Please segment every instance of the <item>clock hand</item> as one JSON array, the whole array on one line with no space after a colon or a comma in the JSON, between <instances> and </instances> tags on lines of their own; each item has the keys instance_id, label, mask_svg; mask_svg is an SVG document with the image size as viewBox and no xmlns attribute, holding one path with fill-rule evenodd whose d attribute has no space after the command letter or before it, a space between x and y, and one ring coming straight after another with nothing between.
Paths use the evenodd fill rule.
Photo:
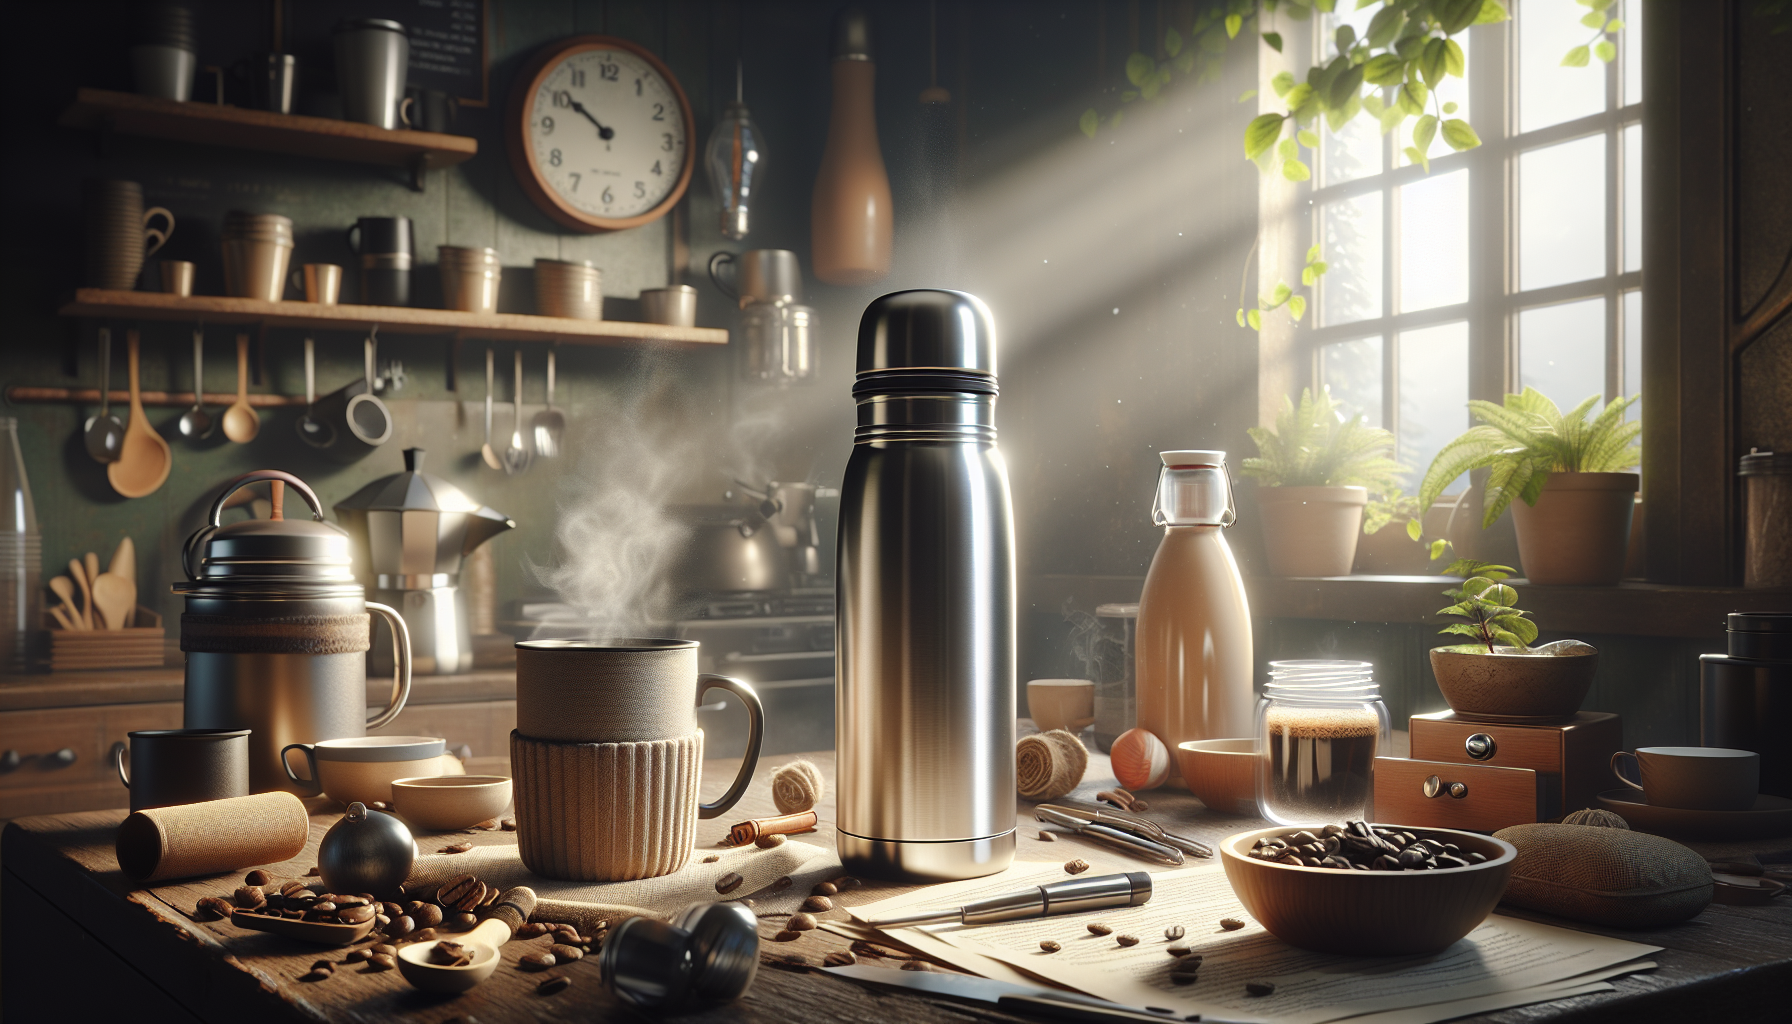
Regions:
<instances>
[{"instance_id":1,"label":"clock hand","mask_svg":"<svg viewBox=\"0 0 1792 1024\"><path fill-rule=\"evenodd\" d=\"M600 139L608 141L614 137L614 129L603 125L578 101L573 98L570 102L572 109L586 118L598 129Z\"/></svg>"}]
</instances>

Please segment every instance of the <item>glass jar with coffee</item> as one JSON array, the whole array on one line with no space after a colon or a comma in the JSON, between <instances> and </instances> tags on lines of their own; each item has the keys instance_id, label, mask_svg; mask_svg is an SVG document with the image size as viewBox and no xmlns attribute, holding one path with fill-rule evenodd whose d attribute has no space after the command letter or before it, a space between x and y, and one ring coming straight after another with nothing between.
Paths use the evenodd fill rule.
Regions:
<instances>
[{"instance_id":1,"label":"glass jar with coffee","mask_svg":"<svg viewBox=\"0 0 1792 1024\"><path fill-rule=\"evenodd\" d=\"M1297 824L1369 817L1374 758L1387 750L1391 725L1369 662L1300 660L1270 662L1270 678L1257 705L1254 731L1261 753L1256 790L1260 815L1279 824Z\"/></svg>"}]
</instances>

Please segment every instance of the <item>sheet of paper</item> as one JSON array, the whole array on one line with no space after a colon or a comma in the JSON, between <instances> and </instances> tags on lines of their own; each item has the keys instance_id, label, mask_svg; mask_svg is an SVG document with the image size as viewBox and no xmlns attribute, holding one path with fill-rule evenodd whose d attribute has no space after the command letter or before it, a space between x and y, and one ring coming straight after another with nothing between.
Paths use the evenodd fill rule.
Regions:
<instances>
[{"instance_id":1,"label":"sheet of paper","mask_svg":"<svg viewBox=\"0 0 1792 1024\"><path fill-rule=\"evenodd\" d=\"M1251 919L1236 899L1219 864L1155 873L1153 899L1143 906L1102 913L1038 919L981 927L938 925L893 932L905 938L918 930L961 950L1008 963L1024 972L1049 975L1053 982L1118 1002L1230 1019L1297 1024L1319 1024L1353 1016L1522 992L1637 959L1660 948L1495 915L1446 951L1423 957L1360 958L1302 951L1282 944ZM872 920L941 905L955 905L1063 877L1058 865L1017 866L998 881L979 879L935 887L856 909L853 916ZM1206 957L1198 982L1185 986L1171 982L1165 929L1174 924L1187 929L1183 941ZM1098 920L1142 941L1124 948L1112 937L1089 934L1086 924ZM1246 981L1272 981L1278 986L1272 997L1250 997L1243 991ZM1217 924L1229 916L1248 922L1245 928L1229 933ZM1045 954L1038 945L1045 938L1059 942L1062 951ZM1432 1021L1459 1015L1442 1011L1417 1016Z\"/></svg>"}]
</instances>

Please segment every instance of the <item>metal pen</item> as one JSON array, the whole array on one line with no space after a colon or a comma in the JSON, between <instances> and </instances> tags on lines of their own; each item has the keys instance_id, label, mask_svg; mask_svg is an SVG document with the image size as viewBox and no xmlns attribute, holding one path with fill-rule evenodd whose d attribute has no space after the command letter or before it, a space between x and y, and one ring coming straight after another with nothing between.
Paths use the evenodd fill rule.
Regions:
<instances>
[{"instance_id":1,"label":"metal pen","mask_svg":"<svg viewBox=\"0 0 1792 1024\"><path fill-rule=\"evenodd\" d=\"M940 923L980 925L1122 907L1137 906L1148 902L1152 893L1152 877L1144 871L1087 878L1079 878L1038 886L967 904L962 907L866 922L873 928L885 928Z\"/></svg>"}]
</instances>

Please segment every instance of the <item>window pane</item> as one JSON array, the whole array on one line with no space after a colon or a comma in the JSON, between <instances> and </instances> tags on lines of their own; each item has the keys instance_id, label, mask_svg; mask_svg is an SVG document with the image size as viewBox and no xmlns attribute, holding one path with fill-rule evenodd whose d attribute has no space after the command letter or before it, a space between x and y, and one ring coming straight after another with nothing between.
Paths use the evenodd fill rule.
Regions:
<instances>
[{"instance_id":1,"label":"window pane","mask_svg":"<svg viewBox=\"0 0 1792 1024\"><path fill-rule=\"evenodd\" d=\"M1519 159L1519 276L1522 291L1602 276L1605 271L1605 135L1598 135L1523 153Z\"/></svg>"},{"instance_id":2,"label":"window pane","mask_svg":"<svg viewBox=\"0 0 1792 1024\"><path fill-rule=\"evenodd\" d=\"M1623 204L1623 250L1622 271L1627 272L1641 269L1642 255L1641 177L1642 171L1641 142L1642 125L1627 126L1623 132L1624 189Z\"/></svg>"},{"instance_id":3,"label":"window pane","mask_svg":"<svg viewBox=\"0 0 1792 1024\"><path fill-rule=\"evenodd\" d=\"M1400 188L1399 307L1403 313L1468 301L1468 172L1464 170L1427 178Z\"/></svg>"},{"instance_id":4,"label":"window pane","mask_svg":"<svg viewBox=\"0 0 1792 1024\"><path fill-rule=\"evenodd\" d=\"M1602 396L1605 389L1605 299L1596 298L1524 310L1519 315L1519 365L1521 385L1537 389L1566 411L1590 396Z\"/></svg>"},{"instance_id":5,"label":"window pane","mask_svg":"<svg viewBox=\"0 0 1792 1024\"><path fill-rule=\"evenodd\" d=\"M1590 10L1572 0L1528 0L1511 6L1517 25L1518 49L1519 131L1526 132L1604 111L1606 90L1604 64L1593 57L1585 67L1561 67L1562 58L1573 48L1587 43L1593 33L1579 22Z\"/></svg>"},{"instance_id":6,"label":"window pane","mask_svg":"<svg viewBox=\"0 0 1792 1024\"><path fill-rule=\"evenodd\" d=\"M1623 63L1623 103L1627 105L1643 101L1642 70L1644 4L1639 0L1628 0L1620 6L1625 27L1618 35L1616 40L1620 59Z\"/></svg>"},{"instance_id":7,"label":"window pane","mask_svg":"<svg viewBox=\"0 0 1792 1024\"><path fill-rule=\"evenodd\" d=\"M1372 426L1382 426L1383 392L1382 356L1383 344L1380 336L1324 345L1321 350L1322 383L1329 388L1333 397L1341 402L1346 416L1363 415L1366 423Z\"/></svg>"},{"instance_id":8,"label":"window pane","mask_svg":"<svg viewBox=\"0 0 1792 1024\"><path fill-rule=\"evenodd\" d=\"M1323 185L1332 185L1381 172L1384 148L1377 121L1366 114L1362 114L1345 124L1339 132L1333 133L1322 119L1318 122L1324 142L1321 158Z\"/></svg>"},{"instance_id":9,"label":"window pane","mask_svg":"<svg viewBox=\"0 0 1792 1024\"><path fill-rule=\"evenodd\" d=\"M1469 397L1468 327L1465 321L1401 333L1398 359L1399 399L1398 458L1407 467L1408 493L1415 493L1437 451L1469 426L1466 402ZM1448 486L1445 491L1460 491L1465 484L1461 479Z\"/></svg>"},{"instance_id":10,"label":"window pane","mask_svg":"<svg viewBox=\"0 0 1792 1024\"><path fill-rule=\"evenodd\" d=\"M1641 290L1632 290L1624 293L1622 310L1624 343L1624 361L1623 384L1625 396L1639 395L1641 391L1642 333ZM1630 406L1626 418L1633 421L1641 418L1641 401Z\"/></svg>"},{"instance_id":11,"label":"window pane","mask_svg":"<svg viewBox=\"0 0 1792 1024\"><path fill-rule=\"evenodd\" d=\"M1326 325L1382 316L1383 256L1383 195L1377 192L1326 205L1323 214L1323 259L1329 263L1329 270L1321 279L1321 319Z\"/></svg>"},{"instance_id":12,"label":"window pane","mask_svg":"<svg viewBox=\"0 0 1792 1024\"><path fill-rule=\"evenodd\" d=\"M1426 113L1439 114L1445 105L1454 102L1457 106L1455 112L1441 113L1442 119L1461 118L1473 123L1469 110L1469 91L1466 77L1460 78L1446 74L1434 91L1434 99L1427 99ZM1398 136L1399 166L1407 166L1414 163L1404 155L1404 149L1412 143L1412 130L1416 119L1408 118L1396 132ZM1443 140L1440 132L1433 140L1428 154L1433 160L1455 153ZM1466 39L1463 43L1466 50Z\"/></svg>"}]
</instances>

